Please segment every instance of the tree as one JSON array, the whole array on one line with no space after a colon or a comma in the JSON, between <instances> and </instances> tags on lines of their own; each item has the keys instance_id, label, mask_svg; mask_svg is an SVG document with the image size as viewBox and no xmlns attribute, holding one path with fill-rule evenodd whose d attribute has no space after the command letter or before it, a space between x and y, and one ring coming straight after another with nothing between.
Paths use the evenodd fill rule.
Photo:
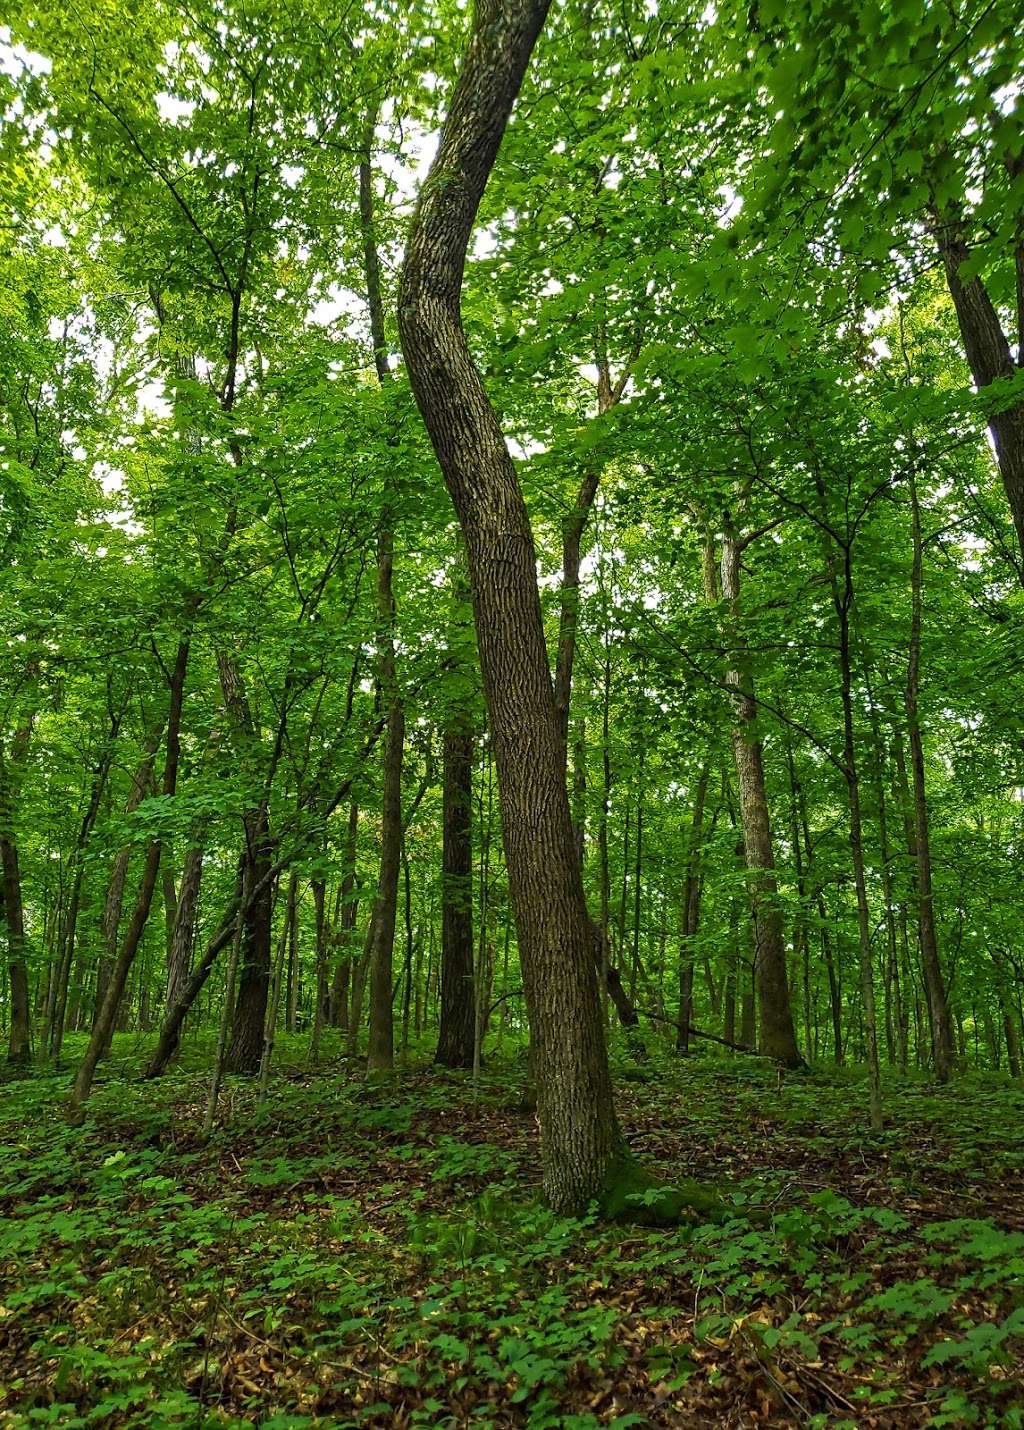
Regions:
<instances>
[{"instance_id":1,"label":"tree","mask_svg":"<svg viewBox=\"0 0 1024 1430\"><path fill-rule=\"evenodd\" d=\"M460 293L466 252L479 204L547 9L545 0L500 5L484 0L474 8L471 34L435 160L423 185L408 241L399 296L399 324L412 386L463 530L483 683L495 748L505 847L539 1079L545 1193L554 1208L574 1211L605 1192L623 1162L624 1150L613 1104L588 916L574 843L555 706L537 586L532 531L512 459L467 345L460 321Z\"/></svg>"}]
</instances>

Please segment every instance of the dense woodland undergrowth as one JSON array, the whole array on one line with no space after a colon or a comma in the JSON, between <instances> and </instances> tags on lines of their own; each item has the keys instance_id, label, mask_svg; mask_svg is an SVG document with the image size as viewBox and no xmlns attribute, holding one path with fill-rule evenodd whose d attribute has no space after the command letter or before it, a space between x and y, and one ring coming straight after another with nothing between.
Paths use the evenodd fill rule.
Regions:
<instances>
[{"instance_id":1,"label":"dense woodland undergrowth","mask_svg":"<svg viewBox=\"0 0 1024 1430\"><path fill-rule=\"evenodd\" d=\"M1024 1026L1024 146L1021 0L691 3L681 0L325 5L319 0L150 0L76 6L16 0L0 29L0 879L3 1194L0 1383L11 1425L1020 1425L1024 1307L1020 1113Z\"/></svg>"},{"instance_id":2,"label":"dense woodland undergrowth","mask_svg":"<svg viewBox=\"0 0 1024 1430\"><path fill-rule=\"evenodd\" d=\"M201 1038L158 1087L133 1082L142 1049L130 1035L118 1036L87 1130L69 1128L57 1109L63 1082L50 1077L23 1083L4 1109L2 1260L8 1271L0 1360L14 1425L95 1426L561 1426L1011 1426L1023 1423L1024 1148L1006 1134L1024 1114L1024 1091L975 1074L954 1095L916 1077L903 1081L889 1129L868 1145L849 1108L864 1093L862 1077L833 1072L785 1078L760 1063L653 1054L644 1064L618 1063L619 1101L635 1147L676 1181L717 1185L730 1210L711 1222L695 1215L668 1229L559 1217L541 1204L533 1116L523 1105L523 1059L501 1058L479 1078L432 1068L423 1048L398 1083L368 1091L359 1066L341 1059L332 1033L323 1067L310 1070L305 1040L286 1039L273 1092L258 1111L251 1080L233 1080L214 1136L201 1135L212 1047Z\"/></svg>"}]
</instances>

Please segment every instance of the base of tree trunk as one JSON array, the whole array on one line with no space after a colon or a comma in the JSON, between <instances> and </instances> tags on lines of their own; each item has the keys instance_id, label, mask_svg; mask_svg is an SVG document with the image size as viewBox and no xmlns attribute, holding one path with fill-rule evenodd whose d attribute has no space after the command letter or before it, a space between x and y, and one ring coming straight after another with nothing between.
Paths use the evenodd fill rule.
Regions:
<instances>
[{"instance_id":1,"label":"base of tree trunk","mask_svg":"<svg viewBox=\"0 0 1024 1430\"><path fill-rule=\"evenodd\" d=\"M742 1208L724 1198L721 1191L689 1180L673 1185L666 1183L648 1171L630 1153L624 1153L621 1159L610 1171L598 1205L601 1216L608 1220L654 1226L676 1225L682 1222L723 1222L732 1219L742 1219L763 1224L769 1221L771 1215L763 1208Z\"/></svg>"}]
</instances>

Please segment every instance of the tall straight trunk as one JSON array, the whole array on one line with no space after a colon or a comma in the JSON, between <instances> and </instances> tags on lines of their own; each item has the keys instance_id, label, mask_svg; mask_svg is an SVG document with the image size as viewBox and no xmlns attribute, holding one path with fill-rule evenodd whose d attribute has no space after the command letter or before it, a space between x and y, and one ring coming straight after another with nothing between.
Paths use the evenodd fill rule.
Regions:
<instances>
[{"instance_id":1,"label":"tall straight trunk","mask_svg":"<svg viewBox=\"0 0 1024 1430\"><path fill-rule=\"evenodd\" d=\"M374 946L374 923L376 908L376 902L371 913L359 959L354 963L352 975L350 1013L347 1040L347 1053L353 1057L358 1051L359 1036L363 1018L364 996L366 981Z\"/></svg>"},{"instance_id":2,"label":"tall straight trunk","mask_svg":"<svg viewBox=\"0 0 1024 1430\"><path fill-rule=\"evenodd\" d=\"M358 914L357 874L356 867L358 840L359 808L357 802L352 801L349 811L344 856L344 870L340 890L340 921L335 935L336 959L334 976L332 981L330 1019L332 1025L343 1032L347 1031L349 1012L349 996L352 962L352 938Z\"/></svg>"},{"instance_id":3,"label":"tall straight trunk","mask_svg":"<svg viewBox=\"0 0 1024 1430\"><path fill-rule=\"evenodd\" d=\"M393 584L394 532L390 493L386 499L377 544L378 683L389 715L383 762L382 823L381 859L372 925L369 1025L367 1064L370 1070L390 1070L394 1061L393 1011L393 956L402 838L401 786L405 735L405 715L396 677L395 648L396 611ZM383 299L376 239L372 163L372 146L375 115L367 117L358 176L360 220L366 292L375 370L382 389L389 387L392 376L386 348Z\"/></svg>"},{"instance_id":4,"label":"tall straight trunk","mask_svg":"<svg viewBox=\"0 0 1024 1430\"><path fill-rule=\"evenodd\" d=\"M852 683L851 618L854 602L853 557L854 530L847 526L845 540L840 541L841 570L827 518L827 496L823 481L816 476L817 494L821 510L824 559L838 625L839 639L838 660L843 721L843 755L841 767L847 786L849 813L849 840L856 895L860 981L865 1054L868 1068L869 1116L872 1131L882 1130L882 1106L872 943L864 852L860 773L856 753Z\"/></svg>"},{"instance_id":5,"label":"tall straight trunk","mask_svg":"<svg viewBox=\"0 0 1024 1430\"><path fill-rule=\"evenodd\" d=\"M18 792L15 781L28 755L34 716L29 715L21 720L12 739L9 760L0 747L0 913L6 925L10 1003L10 1019L7 1064L13 1070L23 1070L31 1058L31 1017L26 935L19 852L15 827L15 810ZM29 674L38 673L38 663L33 659L29 664Z\"/></svg>"},{"instance_id":6,"label":"tall straight trunk","mask_svg":"<svg viewBox=\"0 0 1024 1430\"><path fill-rule=\"evenodd\" d=\"M403 837L401 856L402 870L405 944L403 976L403 1006L402 1011L401 1054L403 1066L407 1060L411 1019L412 995L416 938L414 932L412 908L412 884L408 856Z\"/></svg>"},{"instance_id":7,"label":"tall straight trunk","mask_svg":"<svg viewBox=\"0 0 1024 1430\"><path fill-rule=\"evenodd\" d=\"M281 995L284 978L284 964L290 933L290 921L287 915L282 921L273 964L266 1022L264 1030L264 1040L259 1071L257 1094L257 1106L263 1106L267 1097L280 1009Z\"/></svg>"},{"instance_id":8,"label":"tall straight trunk","mask_svg":"<svg viewBox=\"0 0 1024 1430\"><path fill-rule=\"evenodd\" d=\"M755 982L759 1020L759 1050L787 1067L799 1067L802 1062L795 1035L789 995L783 925L776 876L763 763L762 745L757 724L758 712L751 667L739 629L740 609L740 560L743 543L728 533L724 539L721 566L722 592L730 607L732 657L724 681L732 692L733 713L732 742L737 778L741 824L755 932Z\"/></svg>"},{"instance_id":9,"label":"tall straight trunk","mask_svg":"<svg viewBox=\"0 0 1024 1430\"><path fill-rule=\"evenodd\" d=\"M1004 955L990 948L995 974L994 982L1001 1023L1007 1051L1007 1066L1011 1077L1019 1079L1022 1075L1022 1062L1020 1036L1011 993L1013 974Z\"/></svg>"},{"instance_id":10,"label":"tall straight trunk","mask_svg":"<svg viewBox=\"0 0 1024 1430\"><path fill-rule=\"evenodd\" d=\"M924 757L919 712L919 699L923 574L923 549L920 506L915 472L912 465L909 479L913 552L911 580L912 610L905 702L912 783L920 946L926 993L930 1010L933 1061L938 1082L948 1082L953 1069L953 1042L949 1003L939 954L933 896L929 825L926 796Z\"/></svg>"},{"instance_id":11,"label":"tall straight trunk","mask_svg":"<svg viewBox=\"0 0 1024 1430\"><path fill-rule=\"evenodd\" d=\"M797 886L798 910L794 928L794 948L801 970L805 1056L809 1062L813 1056L811 1014L810 944L808 924L808 903L800 825L800 809L801 789L796 774L790 731L787 726L785 737L785 750L790 789L789 811L790 815L790 835Z\"/></svg>"},{"instance_id":12,"label":"tall straight trunk","mask_svg":"<svg viewBox=\"0 0 1024 1430\"><path fill-rule=\"evenodd\" d=\"M882 1107L872 946L863 843L859 772L855 752L850 651L849 612L852 595L851 551L848 544L844 549L845 582L842 591L836 586L836 603L840 629L840 661L841 693L844 722L844 763L848 794L850 823L849 836L856 894L860 975L869 1090L869 1113L871 1129L879 1132L882 1127Z\"/></svg>"},{"instance_id":13,"label":"tall straight trunk","mask_svg":"<svg viewBox=\"0 0 1024 1430\"><path fill-rule=\"evenodd\" d=\"M312 879L315 917L315 994L309 1057L312 1063L319 1058L321 1033L328 1002L326 889L323 879Z\"/></svg>"},{"instance_id":14,"label":"tall straight trunk","mask_svg":"<svg viewBox=\"0 0 1024 1430\"><path fill-rule=\"evenodd\" d=\"M299 956L298 913L297 903L298 875L293 871L289 877L289 885L286 900L285 925L287 932L287 958L285 1020L285 1030L289 1035L297 1032L300 987Z\"/></svg>"},{"instance_id":15,"label":"tall straight trunk","mask_svg":"<svg viewBox=\"0 0 1024 1430\"><path fill-rule=\"evenodd\" d=\"M9 810L5 793L0 792L0 819L5 832L0 835L0 858L2 862L3 906L7 943L10 992L10 1025L7 1062L11 1067L21 1067L29 1062L31 1051L31 1031L30 1002L25 930L18 849L14 839L6 832L10 829Z\"/></svg>"},{"instance_id":16,"label":"tall straight trunk","mask_svg":"<svg viewBox=\"0 0 1024 1430\"><path fill-rule=\"evenodd\" d=\"M730 899L729 914L729 940L722 1002L723 1016L723 1037L726 1044L731 1047L736 1041L736 1023L738 980L740 961L740 905L738 899L734 897Z\"/></svg>"},{"instance_id":17,"label":"tall straight trunk","mask_svg":"<svg viewBox=\"0 0 1024 1430\"><path fill-rule=\"evenodd\" d=\"M685 880L683 888L681 942L679 964L679 994L676 1047L677 1053L686 1054L689 1050L690 1026L693 1021L694 944L698 931L700 914L701 880L699 869L700 844L702 835L707 790L711 766L709 761L705 761L699 775L695 794L687 847Z\"/></svg>"},{"instance_id":18,"label":"tall straight trunk","mask_svg":"<svg viewBox=\"0 0 1024 1430\"><path fill-rule=\"evenodd\" d=\"M440 1025L435 1061L449 1068L470 1068L473 1063L474 1037L474 943L472 901L472 767L474 747L473 734L464 721L450 723L443 735L442 850L442 923Z\"/></svg>"},{"instance_id":19,"label":"tall straight trunk","mask_svg":"<svg viewBox=\"0 0 1024 1430\"><path fill-rule=\"evenodd\" d=\"M88 1046L74 1083L69 1103L69 1118L79 1121L91 1091L95 1069L112 1033L129 974L144 932L157 882L162 847L160 839L150 839L136 902L129 925L112 967L103 1003L94 1025ZM172 799L176 791L180 749L180 726L189 654L189 638L180 639L170 681L165 755L160 794L166 800Z\"/></svg>"},{"instance_id":20,"label":"tall straight trunk","mask_svg":"<svg viewBox=\"0 0 1024 1430\"><path fill-rule=\"evenodd\" d=\"M602 686L602 771L601 804L598 832L599 914L598 923L602 956L601 982L603 1008L602 1012L603 1020L607 1017L609 953L610 947L610 877L608 833L612 782L610 748L610 712L611 666L606 610L604 640L605 645Z\"/></svg>"},{"instance_id":21,"label":"tall straight trunk","mask_svg":"<svg viewBox=\"0 0 1024 1430\"><path fill-rule=\"evenodd\" d=\"M481 198L532 50L545 19L549 0L477 0L468 47L434 163L422 189L410 231L401 284L399 323L411 382L464 533L483 682L497 765L503 834L538 1081L544 1191L556 1210L573 1213L607 1192L627 1158L615 1111L605 1046L597 972L565 781L564 743L555 704L542 618L531 527L513 461L469 351L461 323L460 298L466 252Z\"/></svg>"},{"instance_id":22,"label":"tall straight trunk","mask_svg":"<svg viewBox=\"0 0 1024 1430\"><path fill-rule=\"evenodd\" d=\"M844 1045L842 1023L842 1004L841 987L828 928L828 911L821 882L814 880L822 959L826 969L829 988L829 1003L833 1034L833 1059L838 1066L844 1062ZM802 786L797 786L798 808L808 877L814 879L814 849L810 832L805 793Z\"/></svg>"},{"instance_id":23,"label":"tall straight trunk","mask_svg":"<svg viewBox=\"0 0 1024 1430\"><path fill-rule=\"evenodd\" d=\"M887 1037L890 1023L893 1045L891 1056L902 1071L906 1070L907 1053L906 1042L906 1017L901 973L899 964L897 923L892 870L893 854L889 836L888 811L885 776L886 752L877 705L875 701L870 668L863 642L861 640L863 677L865 683L872 734L874 790L877 812L881 861L881 877L887 946Z\"/></svg>"},{"instance_id":24,"label":"tall straight trunk","mask_svg":"<svg viewBox=\"0 0 1024 1430\"><path fill-rule=\"evenodd\" d=\"M636 830L636 840L633 861L633 878L632 945L630 967L630 1000L635 1003L636 999L638 980L641 969L640 947L643 841L643 807L644 793L642 785L644 761L641 753L640 774L641 786L638 792Z\"/></svg>"},{"instance_id":25,"label":"tall straight trunk","mask_svg":"<svg viewBox=\"0 0 1024 1430\"><path fill-rule=\"evenodd\" d=\"M403 702L395 697L390 702L383 785L380 868L372 922L373 936L370 961L370 991L367 1065L370 1070L386 1071L394 1066L393 1012L393 959L402 835L401 781L403 764L405 723Z\"/></svg>"}]
</instances>

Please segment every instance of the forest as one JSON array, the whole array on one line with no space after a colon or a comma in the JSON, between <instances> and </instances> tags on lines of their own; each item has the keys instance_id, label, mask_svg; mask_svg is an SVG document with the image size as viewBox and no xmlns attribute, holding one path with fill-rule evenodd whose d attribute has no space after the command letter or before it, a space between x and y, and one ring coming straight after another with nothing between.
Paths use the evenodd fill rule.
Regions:
<instances>
[{"instance_id":1,"label":"forest","mask_svg":"<svg viewBox=\"0 0 1024 1430\"><path fill-rule=\"evenodd\" d=\"M8 0L0 40L0 1424L122 1430L696 1427L1024 1426L1024 0L92 0Z\"/></svg>"}]
</instances>

